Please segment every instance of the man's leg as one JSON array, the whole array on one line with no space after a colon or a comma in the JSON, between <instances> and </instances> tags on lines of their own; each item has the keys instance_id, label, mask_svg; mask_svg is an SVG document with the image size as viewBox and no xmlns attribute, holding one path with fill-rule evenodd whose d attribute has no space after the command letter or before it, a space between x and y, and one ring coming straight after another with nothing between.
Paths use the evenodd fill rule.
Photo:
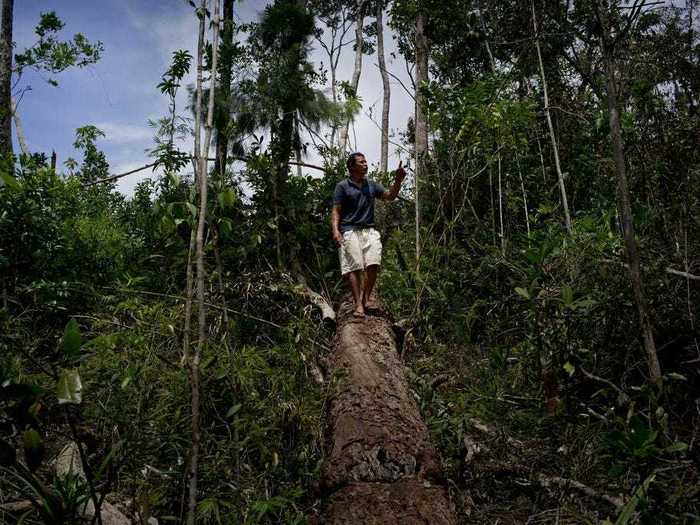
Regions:
<instances>
[{"instance_id":1,"label":"man's leg","mask_svg":"<svg viewBox=\"0 0 700 525\"><path fill-rule=\"evenodd\" d=\"M361 269L356 271L352 271L346 274L351 288L354 304L354 311L359 315L364 315L364 309L362 297L362 274L364 273Z\"/></svg>"},{"instance_id":2,"label":"man's leg","mask_svg":"<svg viewBox=\"0 0 700 525\"><path fill-rule=\"evenodd\" d=\"M380 267L378 264L372 264L374 265L367 266L365 270L365 275L363 295L363 304L364 308L368 308L373 306L373 302L374 301L370 302L371 294L373 290L379 271Z\"/></svg>"},{"instance_id":3,"label":"man's leg","mask_svg":"<svg viewBox=\"0 0 700 525\"><path fill-rule=\"evenodd\" d=\"M363 288L363 304L365 308L372 307L374 302L371 297L379 272L381 263L382 246L379 232L374 229L366 230L366 237L363 249L363 253L365 265L365 280Z\"/></svg>"},{"instance_id":4,"label":"man's leg","mask_svg":"<svg viewBox=\"0 0 700 525\"><path fill-rule=\"evenodd\" d=\"M341 267L341 271L347 280L352 292L354 307L354 311L356 315L364 315L364 310L362 298L363 284L362 286L363 262L362 248L356 232L350 231L343 234L343 242L339 249Z\"/></svg>"}]
</instances>

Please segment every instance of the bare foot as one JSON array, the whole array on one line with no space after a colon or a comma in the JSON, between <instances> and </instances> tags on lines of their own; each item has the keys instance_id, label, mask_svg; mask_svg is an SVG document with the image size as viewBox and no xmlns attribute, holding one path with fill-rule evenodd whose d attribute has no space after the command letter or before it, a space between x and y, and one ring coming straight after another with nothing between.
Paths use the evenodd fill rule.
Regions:
<instances>
[{"instance_id":1,"label":"bare foot","mask_svg":"<svg viewBox=\"0 0 700 525\"><path fill-rule=\"evenodd\" d=\"M353 312L353 316L356 318L363 318L365 317L365 313L364 310L354 310Z\"/></svg>"},{"instance_id":2,"label":"bare foot","mask_svg":"<svg viewBox=\"0 0 700 525\"><path fill-rule=\"evenodd\" d=\"M377 304L376 303L373 299L370 299L365 302L364 302L363 306L365 310L375 309L377 308Z\"/></svg>"}]
</instances>

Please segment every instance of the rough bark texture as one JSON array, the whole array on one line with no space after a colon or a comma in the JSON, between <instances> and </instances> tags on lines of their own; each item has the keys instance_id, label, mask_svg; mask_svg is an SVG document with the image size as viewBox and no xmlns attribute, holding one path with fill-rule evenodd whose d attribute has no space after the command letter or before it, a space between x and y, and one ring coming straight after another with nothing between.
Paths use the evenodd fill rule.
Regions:
<instances>
[{"instance_id":1,"label":"rough bark texture","mask_svg":"<svg viewBox=\"0 0 700 525\"><path fill-rule=\"evenodd\" d=\"M322 472L322 486L327 496L321 523L334 524L424 524L453 524L455 519L445 488L441 484L440 458L430 442L428 431L404 377L404 368L397 350L397 341L390 322L381 314L360 319L352 318L352 304L345 302L338 313L339 325L330 366L340 378L337 394L332 400L327 414L326 451L327 455Z\"/></svg>"},{"instance_id":2,"label":"rough bark texture","mask_svg":"<svg viewBox=\"0 0 700 525\"><path fill-rule=\"evenodd\" d=\"M12 153L12 135L11 124L12 120L11 103L12 50L13 26L13 14L14 0L2 0L1 22L0 29L0 157Z\"/></svg>"},{"instance_id":3,"label":"rough bark texture","mask_svg":"<svg viewBox=\"0 0 700 525\"><path fill-rule=\"evenodd\" d=\"M426 105L425 98L420 87L428 82L428 59L429 53L427 37L425 31L427 20L426 13L418 12L416 19L415 51L416 61L416 86L415 109L415 152L416 160L415 183L414 187L415 195L416 237L416 272L418 272L421 251L420 236L420 215L419 182L425 175L425 164L428 148L428 131Z\"/></svg>"}]
</instances>

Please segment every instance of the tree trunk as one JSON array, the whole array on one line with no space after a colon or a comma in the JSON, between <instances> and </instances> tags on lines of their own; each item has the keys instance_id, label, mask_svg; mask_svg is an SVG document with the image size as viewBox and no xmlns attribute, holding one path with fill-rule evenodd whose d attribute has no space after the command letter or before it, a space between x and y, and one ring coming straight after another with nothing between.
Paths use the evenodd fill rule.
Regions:
<instances>
[{"instance_id":1,"label":"tree trunk","mask_svg":"<svg viewBox=\"0 0 700 525\"><path fill-rule=\"evenodd\" d=\"M421 89L423 85L428 83L428 44L425 32L427 17L424 12L419 11L416 18L415 50L416 62L416 85L415 108L415 180L414 184L415 188L416 255L416 273L419 273L421 251L420 232L420 225L421 219L419 193L419 181L424 177L426 170L426 160L428 149L428 137L427 114L425 107L426 101Z\"/></svg>"},{"instance_id":2,"label":"tree trunk","mask_svg":"<svg viewBox=\"0 0 700 525\"><path fill-rule=\"evenodd\" d=\"M364 13L366 0L356 0L357 17L355 35L355 57L353 73L350 84L355 96L357 93L362 67L362 63L363 55L362 51L363 45L363 33ZM340 147L342 153L346 150L348 140L349 124L349 119L340 131Z\"/></svg>"},{"instance_id":3,"label":"tree trunk","mask_svg":"<svg viewBox=\"0 0 700 525\"><path fill-rule=\"evenodd\" d=\"M195 155L197 163L197 179L200 199L196 237L196 255L198 315L198 337L197 346L191 360L192 450L190 461L190 477L187 521L188 525L194 525L197 499L197 474L200 442L201 438L199 420L201 387L199 373L199 365L207 335L205 291L204 235L207 207L208 180L208 154L212 136L218 52L219 20L219 0L214 0L211 76L203 148L201 142L202 110L202 89L204 38L207 0L202 0L200 8L200 19L197 66L197 86L195 126Z\"/></svg>"},{"instance_id":4,"label":"tree trunk","mask_svg":"<svg viewBox=\"0 0 700 525\"><path fill-rule=\"evenodd\" d=\"M0 158L6 157L12 153L12 111L11 92L12 60L13 50L12 46L13 30L13 14L14 0L2 0L2 5L0 29Z\"/></svg>"},{"instance_id":5,"label":"tree trunk","mask_svg":"<svg viewBox=\"0 0 700 525\"><path fill-rule=\"evenodd\" d=\"M499 234L501 250L502 256L505 257L505 235L504 228L503 205L502 171L502 165L500 153L499 153L497 161L498 169L498 195L499 217Z\"/></svg>"},{"instance_id":6,"label":"tree trunk","mask_svg":"<svg viewBox=\"0 0 700 525\"><path fill-rule=\"evenodd\" d=\"M527 232L528 240L528 244L531 235L527 197L520 161L518 156L516 153L516 161L519 177L523 199L523 205L525 217Z\"/></svg>"},{"instance_id":7,"label":"tree trunk","mask_svg":"<svg viewBox=\"0 0 700 525\"><path fill-rule=\"evenodd\" d=\"M223 181L227 164L228 148L228 128L230 120L230 113L229 102L231 89L233 59L231 54L233 43L233 6L234 0L223 0L222 54L221 59L219 90L219 103L223 106L218 109L219 116L217 120L216 141L215 171Z\"/></svg>"},{"instance_id":8,"label":"tree trunk","mask_svg":"<svg viewBox=\"0 0 700 525\"><path fill-rule=\"evenodd\" d=\"M428 430L421 418L418 407L404 377L404 368L399 356L396 337L389 322L383 317L370 317L360 321L353 318L351 301L345 301L338 312L338 329L330 365L342 378L337 393L328 406L326 439L327 455L322 470L322 487L328 495L320 523L331 524L453 524L457 521L449 504L446 490L443 486L438 453L430 442Z\"/></svg>"},{"instance_id":9,"label":"tree trunk","mask_svg":"<svg viewBox=\"0 0 700 525\"><path fill-rule=\"evenodd\" d=\"M13 117L15 124L15 129L18 141L20 145L21 150L24 155L29 156L30 152L23 129L22 125L21 120L17 112L16 100L12 96L11 100L12 106L11 108Z\"/></svg>"},{"instance_id":10,"label":"tree trunk","mask_svg":"<svg viewBox=\"0 0 700 525\"><path fill-rule=\"evenodd\" d=\"M386 173L388 168L388 148L389 126L390 96L391 95L389 77L386 67L384 46L383 29L383 21L384 7L382 2L377 2L376 22L377 40L377 53L380 72L382 77L383 89L382 115L381 126L381 142L380 165L380 173Z\"/></svg>"},{"instance_id":11,"label":"tree trunk","mask_svg":"<svg viewBox=\"0 0 700 525\"><path fill-rule=\"evenodd\" d=\"M552 122L550 110L547 85L539 41L534 1L535 0L531 0L531 4L535 37L535 42L542 84L543 92L545 113L552 145L562 204L564 211L566 228L569 235L572 233L571 220L569 211L568 202L563 175L561 169L558 149L554 129Z\"/></svg>"},{"instance_id":12,"label":"tree trunk","mask_svg":"<svg viewBox=\"0 0 700 525\"><path fill-rule=\"evenodd\" d=\"M607 75L606 83L608 108L614 159L617 174L618 190L618 203L622 226L626 254L634 299L638 312L640 325L649 368L650 380L655 383L661 376L661 371L659 363L642 283L639 254L634 229L631 201L626 172L626 166L618 106L617 93L615 60L613 55L614 51L609 43L611 39L608 27L603 27L604 35L602 39L603 57ZM607 26L607 6L603 5L601 11L603 15L604 25Z\"/></svg>"}]
</instances>

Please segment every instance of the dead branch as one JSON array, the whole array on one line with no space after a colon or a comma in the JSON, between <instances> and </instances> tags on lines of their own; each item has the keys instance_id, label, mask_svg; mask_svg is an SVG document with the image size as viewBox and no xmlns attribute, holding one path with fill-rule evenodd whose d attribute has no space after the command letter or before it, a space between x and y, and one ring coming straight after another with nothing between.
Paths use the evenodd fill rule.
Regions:
<instances>
[{"instance_id":1,"label":"dead branch","mask_svg":"<svg viewBox=\"0 0 700 525\"><path fill-rule=\"evenodd\" d=\"M624 502L621 498L601 493L586 485L575 480L559 477L551 477L541 474L537 476L537 480L543 487L548 488L552 486L557 486L564 489L571 488L575 489L590 497L600 499L606 501L618 509L624 507Z\"/></svg>"}]
</instances>

